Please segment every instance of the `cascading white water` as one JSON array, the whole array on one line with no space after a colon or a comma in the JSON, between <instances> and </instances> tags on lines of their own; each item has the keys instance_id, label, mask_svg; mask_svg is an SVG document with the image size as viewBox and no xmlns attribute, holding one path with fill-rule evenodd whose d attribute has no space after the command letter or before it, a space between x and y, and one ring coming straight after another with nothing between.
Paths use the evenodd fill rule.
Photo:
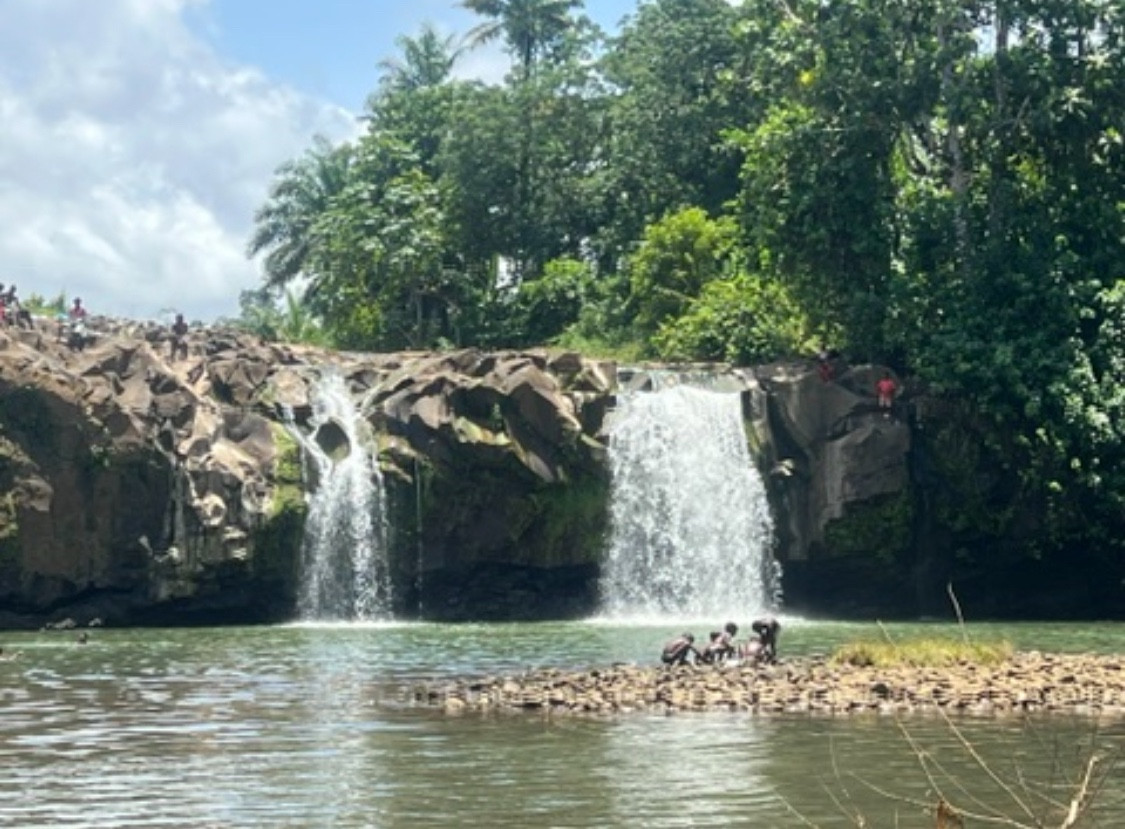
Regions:
<instances>
[{"instance_id":1,"label":"cascading white water","mask_svg":"<svg viewBox=\"0 0 1125 829\"><path fill-rule=\"evenodd\" d=\"M676 616L681 618L742 619L776 607L780 600L780 568L772 554L772 525L764 485L749 453L743 421L740 395L678 385L655 392L638 392L621 397L610 432L611 528L608 556L601 583L603 611L613 617L635 618Z\"/></svg>"},{"instance_id":2,"label":"cascading white water","mask_svg":"<svg viewBox=\"0 0 1125 829\"><path fill-rule=\"evenodd\" d=\"M307 463L314 465L317 486L309 496L309 507L302 549L302 578L299 596L299 614L304 620L371 620L389 617L391 605L385 497L382 477L362 438L364 424L341 376L327 373L312 391L311 436L294 428ZM318 435L337 435L337 440L316 439Z\"/></svg>"}]
</instances>

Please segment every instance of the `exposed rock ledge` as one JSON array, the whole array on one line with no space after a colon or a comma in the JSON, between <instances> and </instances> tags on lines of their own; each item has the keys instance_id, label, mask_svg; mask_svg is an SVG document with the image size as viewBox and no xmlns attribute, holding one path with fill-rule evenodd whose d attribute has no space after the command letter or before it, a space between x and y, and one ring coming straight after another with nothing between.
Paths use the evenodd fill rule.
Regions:
<instances>
[{"instance_id":1,"label":"exposed rock ledge","mask_svg":"<svg viewBox=\"0 0 1125 829\"><path fill-rule=\"evenodd\" d=\"M739 711L757 714L820 714L824 715L938 713L998 716L1031 713L1048 713L1114 717L1125 717L1125 666L1118 656L1046 654L1022 652L995 666L961 664L952 668L877 668L830 664L824 657L785 659L780 665L645 667L622 665L576 672L549 669L513 676L421 685L413 690L414 703L443 708L446 713L521 711L567 714L613 714L640 711L663 713L698 711Z\"/></svg>"}]
</instances>

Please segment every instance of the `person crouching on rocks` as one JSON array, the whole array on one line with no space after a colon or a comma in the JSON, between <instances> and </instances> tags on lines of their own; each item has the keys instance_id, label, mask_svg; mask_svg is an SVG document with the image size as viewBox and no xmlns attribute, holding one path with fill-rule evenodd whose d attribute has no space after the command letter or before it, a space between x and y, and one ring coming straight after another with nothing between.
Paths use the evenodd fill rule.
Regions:
<instances>
[{"instance_id":1,"label":"person crouching on rocks","mask_svg":"<svg viewBox=\"0 0 1125 829\"><path fill-rule=\"evenodd\" d=\"M715 646L722 634L722 631L712 631L709 635L709 642L697 651L698 657L698 661L702 663L708 664L713 661L713 655Z\"/></svg>"},{"instance_id":2,"label":"person crouching on rocks","mask_svg":"<svg viewBox=\"0 0 1125 829\"><path fill-rule=\"evenodd\" d=\"M10 285L7 291L3 296L3 302L5 306L9 323L14 324L22 328L34 329L34 324L30 313L27 309L23 308L18 298L16 285Z\"/></svg>"},{"instance_id":3,"label":"person crouching on rocks","mask_svg":"<svg viewBox=\"0 0 1125 829\"><path fill-rule=\"evenodd\" d=\"M745 644L740 650L740 656L745 659L752 660L762 664L774 664L777 660L777 642L781 625L772 616L752 621L751 627L756 636Z\"/></svg>"},{"instance_id":4,"label":"person crouching on rocks","mask_svg":"<svg viewBox=\"0 0 1125 829\"><path fill-rule=\"evenodd\" d=\"M690 633L685 633L665 643L660 660L667 665L684 665L698 658L698 653L694 647L694 636Z\"/></svg>"},{"instance_id":5,"label":"person crouching on rocks","mask_svg":"<svg viewBox=\"0 0 1125 829\"><path fill-rule=\"evenodd\" d=\"M734 644L734 638L737 634L738 628L734 622L728 622L722 631L712 632L711 640L701 654L702 661L709 663L721 663L736 655L736 648Z\"/></svg>"}]
</instances>

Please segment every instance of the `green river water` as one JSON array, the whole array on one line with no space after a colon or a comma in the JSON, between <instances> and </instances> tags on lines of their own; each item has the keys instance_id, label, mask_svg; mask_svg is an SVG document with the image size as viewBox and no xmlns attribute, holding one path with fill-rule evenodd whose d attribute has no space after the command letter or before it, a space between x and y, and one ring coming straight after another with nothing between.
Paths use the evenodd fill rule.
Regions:
<instances>
[{"instance_id":1,"label":"green river water","mask_svg":"<svg viewBox=\"0 0 1125 829\"><path fill-rule=\"evenodd\" d=\"M0 826L99 827L759 827L934 826L923 805L936 802L935 785L961 806L1034 824L1033 817L1049 814L1048 800L1064 798L1091 749L1109 758L1125 741L1125 721L1060 718L956 720L999 782L988 774L942 720L931 717L767 717L723 714L625 715L603 719L533 715L449 715L405 703L412 683L444 677L515 672L540 666L587 667L621 661L652 664L663 641L685 627L703 635L710 624L628 625L594 622L529 625L394 624L167 630L94 630L83 646L74 632L0 633ZM972 636L1004 636L1021 648L1125 653L1125 624L975 625ZM782 619L781 657L828 651L834 643L879 631L875 626ZM1083 826L1125 827L1125 763L1107 777ZM941 626L891 625L891 635ZM929 758L932 777L928 779L910 742Z\"/></svg>"}]
</instances>

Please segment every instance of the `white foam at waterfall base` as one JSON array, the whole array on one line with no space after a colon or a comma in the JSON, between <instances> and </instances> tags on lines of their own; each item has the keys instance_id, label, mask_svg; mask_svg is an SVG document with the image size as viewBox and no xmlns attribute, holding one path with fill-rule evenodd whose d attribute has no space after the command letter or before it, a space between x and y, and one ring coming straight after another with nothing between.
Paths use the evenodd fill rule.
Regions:
<instances>
[{"instance_id":1,"label":"white foam at waterfall base","mask_svg":"<svg viewBox=\"0 0 1125 829\"><path fill-rule=\"evenodd\" d=\"M307 461L316 467L318 486L308 497L308 511L302 548L302 569L298 608L302 621L324 621L335 620L372 621L390 616L391 598L388 560L385 497L381 473L361 438L362 420L341 376L329 373L312 390L313 415L311 436L294 427ZM350 451L335 460L327 455L312 436L318 428L331 420L345 433Z\"/></svg>"},{"instance_id":2,"label":"white foam at waterfall base","mask_svg":"<svg viewBox=\"0 0 1125 829\"><path fill-rule=\"evenodd\" d=\"M714 392L685 385L652 392L640 392L622 397L612 423L609 450L611 474L611 533L601 584L602 611L612 618L637 620L658 618L740 620L775 609L780 601L780 569L772 554L773 532L765 488L748 449L739 394Z\"/></svg>"}]
</instances>

